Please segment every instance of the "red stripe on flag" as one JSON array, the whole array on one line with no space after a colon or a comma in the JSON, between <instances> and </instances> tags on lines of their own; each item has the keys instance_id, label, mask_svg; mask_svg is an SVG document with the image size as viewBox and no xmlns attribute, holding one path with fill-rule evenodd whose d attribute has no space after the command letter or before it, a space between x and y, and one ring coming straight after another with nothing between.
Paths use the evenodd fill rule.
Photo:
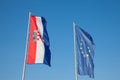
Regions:
<instances>
[{"instance_id":1,"label":"red stripe on flag","mask_svg":"<svg viewBox=\"0 0 120 80\"><path fill-rule=\"evenodd\" d=\"M33 38L33 34L34 30L38 30L38 28L36 24L36 17L35 16L31 16L30 19L30 29L29 40L28 51L27 64L34 64L35 63L36 53L36 45L37 45Z\"/></svg>"}]
</instances>

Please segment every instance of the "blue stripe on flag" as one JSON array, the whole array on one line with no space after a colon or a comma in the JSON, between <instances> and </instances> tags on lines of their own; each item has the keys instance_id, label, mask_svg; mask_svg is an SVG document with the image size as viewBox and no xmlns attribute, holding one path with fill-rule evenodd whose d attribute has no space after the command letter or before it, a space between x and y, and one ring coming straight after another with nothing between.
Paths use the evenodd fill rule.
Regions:
<instances>
[{"instance_id":1,"label":"blue stripe on flag","mask_svg":"<svg viewBox=\"0 0 120 80\"><path fill-rule=\"evenodd\" d=\"M49 38L46 27L47 23L44 17L42 17L43 29L43 35L44 43L45 51L44 60L44 64L48 64L47 65L51 66L51 62L50 64L51 60L51 52L49 48L50 45Z\"/></svg>"}]
</instances>

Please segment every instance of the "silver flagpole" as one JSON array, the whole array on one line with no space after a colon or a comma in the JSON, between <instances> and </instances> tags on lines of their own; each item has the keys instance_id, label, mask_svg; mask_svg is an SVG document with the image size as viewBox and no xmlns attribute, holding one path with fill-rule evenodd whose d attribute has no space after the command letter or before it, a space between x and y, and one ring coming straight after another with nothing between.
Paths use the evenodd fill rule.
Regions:
<instances>
[{"instance_id":1,"label":"silver flagpole","mask_svg":"<svg viewBox=\"0 0 120 80\"><path fill-rule=\"evenodd\" d=\"M23 68L22 79L22 80L26 79L25 78L26 64L27 54L27 50L28 40L29 30L30 20L31 12L29 12L29 13L28 26L27 32L26 43L25 53L24 62Z\"/></svg>"},{"instance_id":2,"label":"silver flagpole","mask_svg":"<svg viewBox=\"0 0 120 80\"><path fill-rule=\"evenodd\" d=\"M78 80L77 67L77 62L76 49L76 37L75 26L75 22L73 22L73 26L74 38L74 57L75 69L75 80Z\"/></svg>"}]
</instances>

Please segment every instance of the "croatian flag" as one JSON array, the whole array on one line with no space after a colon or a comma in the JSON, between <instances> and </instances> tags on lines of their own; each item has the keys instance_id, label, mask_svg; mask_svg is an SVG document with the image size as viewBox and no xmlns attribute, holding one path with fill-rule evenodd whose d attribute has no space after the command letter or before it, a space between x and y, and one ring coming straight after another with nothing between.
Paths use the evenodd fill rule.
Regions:
<instances>
[{"instance_id":1,"label":"croatian flag","mask_svg":"<svg viewBox=\"0 0 120 80\"><path fill-rule=\"evenodd\" d=\"M28 49L27 64L33 64L40 63L45 64L51 66L50 61L51 57L51 53L49 47L50 46L49 39L46 27L47 22L46 22L45 18L36 16L30 16L30 25L29 34Z\"/></svg>"}]
</instances>

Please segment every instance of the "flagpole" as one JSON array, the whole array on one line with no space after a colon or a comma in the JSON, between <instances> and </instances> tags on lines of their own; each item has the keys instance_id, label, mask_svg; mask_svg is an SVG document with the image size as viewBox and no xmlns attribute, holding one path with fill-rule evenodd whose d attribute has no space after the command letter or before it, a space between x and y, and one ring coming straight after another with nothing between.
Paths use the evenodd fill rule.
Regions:
<instances>
[{"instance_id":1,"label":"flagpole","mask_svg":"<svg viewBox=\"0 0 120 80\"><path fill-rule=\"evenodd\" d=\"M28 26L27 32L26 43L25 53L24 62L23 68L22 79L22 80L26 79L25 78L26 64L27 55L27 51L28 39L29 30L30 20L31 12L29 12L29 13Z\"/></svg>"},{"instance_id":2,"label":"flagpole","mask_svg":"<svg viewBox=\"0 0 120 80\"><path fill-rule=\"evenodd\" d=\"M74 38L74 58L75 70L75 80L78 80L77 67L77 62L76 49L76 37L75 26L75 22L73 22L73 26Z\"/></svg>"}]
</instances>

